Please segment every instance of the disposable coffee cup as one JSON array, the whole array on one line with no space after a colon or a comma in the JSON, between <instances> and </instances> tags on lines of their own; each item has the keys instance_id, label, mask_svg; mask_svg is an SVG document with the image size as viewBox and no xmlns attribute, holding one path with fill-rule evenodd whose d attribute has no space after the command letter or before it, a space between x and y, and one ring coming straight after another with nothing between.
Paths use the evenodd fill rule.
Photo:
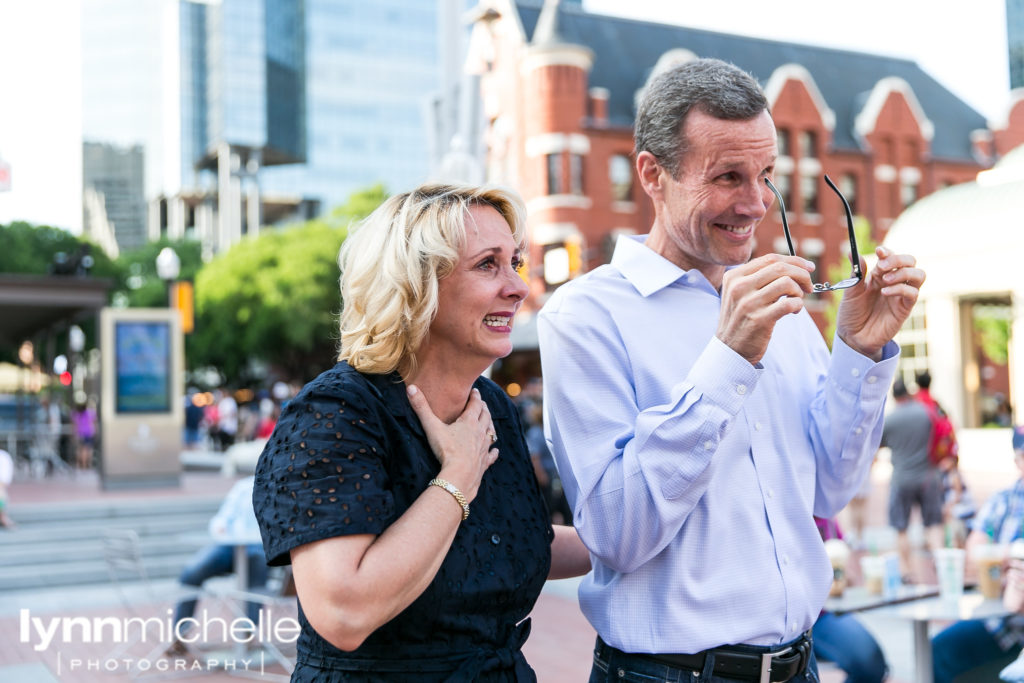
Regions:
<instances>
[{"instance_id":1,"label":"disposable coffee cup","mask_svg":"<svg viewBox=\"0 0 1024 683\"><path fill-rule=\"evenodd\" d=\"M864 582L865 588L868 594L875 595L883 595L885 572L885 558L880 556L864 556L860 558L861 570Z\"/></svg>"},{"instance_id":2,"label":"disposable coffee cup","mask_svg":"<svg viewBox=\"0 0 1024 683\"><path fill-rule=\"evenodd\" d=\"M829 595L832 597L841 597L847 585L847 566L851 552L849 547L842 539L830 539L824 542L825 551L829 558L833 572L833 580Z\"/></svg>"},{"instance_id":3,"label":"disposable coffee cup","mask_svg":"<svg viewBox=\"0 0 1024 683\"><path fill-rule=\"evenodd\" d=\"M963 594L964 587L963 582L964 578L965 550L958 548L941 548L935 550L933 554L935 562L936 573L938 578L940 598L948 600L958 600Z\"/></svg>"},{"instance_id":4,"label":"disposable coffee cup","mask_svg":"<svg viewBox=\"0 0 1024 683\"><path fill-rule=\"evenodd\" d=\"M979 590L986 599L998 599L1002 596L1003 584L1003 568L1007 553L1007 548L1001 545L991 544L974 546L971 550L971 557L977 569Z\"/></svg>"}]
</instances>

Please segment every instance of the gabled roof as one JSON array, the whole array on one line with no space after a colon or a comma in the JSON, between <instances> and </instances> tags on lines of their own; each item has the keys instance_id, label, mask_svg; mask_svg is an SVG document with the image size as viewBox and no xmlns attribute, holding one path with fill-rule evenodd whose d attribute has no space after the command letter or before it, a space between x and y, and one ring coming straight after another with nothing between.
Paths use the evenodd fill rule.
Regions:
<instances>
[{"instance_id":1,"label":"gabled roof","mask_svg":"<svg viewBox=\"0 0 1024 683\"><path fill-rule=\"evenodd\" d=\"M930 151L934 158L975 163L970 138L971 131L988 127L983 116L926 73L914 61L892 57L761 39L664 24L613 17L585 12L574 3L561 3L557 24L559 37L567 42L587 46L596 56L589 77L589 86L606 88L610 92L609 121L612 125L632 126L634 118L634 95L643 85L661 55L671 49L684 48L702 57L715 57L733 63L754 75L764 85L779 66L795 63L807 69L837 119L832 141L836 150L860 150L854 123L870 92L882 78L898 77L908 83L925 114L935 127ZM519 0L514 3L527 40L531 39L541 11L541 0Z\"/></svg>"}]
</instances>

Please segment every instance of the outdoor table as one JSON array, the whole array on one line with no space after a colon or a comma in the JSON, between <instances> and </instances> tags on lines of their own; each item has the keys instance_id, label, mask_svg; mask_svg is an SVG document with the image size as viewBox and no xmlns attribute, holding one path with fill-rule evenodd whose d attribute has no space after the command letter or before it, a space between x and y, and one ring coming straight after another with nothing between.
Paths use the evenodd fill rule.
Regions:
<instances>
[{"instance_id":1,"label":"outdoor table","mask_svg":"<svg viewBox=\"0 0 1024 683\"><path fill-rule=\"evenodd\" d=\"M915 682L920 683L933 683L932 663L932 650L928 630L930 621L951 621L999 616L1007 613L1001 599L987 599L975 590L969 590L959 599L933 597L879 607L876 614L906 619L912 621L915 664Z\"/></svg>"},{"instance_id":2,"label":"outdoor table","mask_svg":"<svg viewBox=\"0 0 1024 683\"><path fill-rule=\"evenodd\" d=\"M869 593L864 586L847 587L841 597L828 597L824 609L838 615L897 605L938 596L938 587L934 585L918 584L900 585L895 593L887 595Z\"/></svg>"}]
</instances>

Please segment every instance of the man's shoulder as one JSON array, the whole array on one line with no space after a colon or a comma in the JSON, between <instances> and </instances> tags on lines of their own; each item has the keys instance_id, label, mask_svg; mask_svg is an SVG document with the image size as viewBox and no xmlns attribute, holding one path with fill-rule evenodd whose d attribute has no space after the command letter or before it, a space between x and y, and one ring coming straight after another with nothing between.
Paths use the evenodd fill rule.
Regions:
<instances>
[{"instance_id":1,"label":"man's shoulder","mask_svg":"<svg viewBox=\"0 0 1024 683\"><path fill-rule=\"evenodd\" d=\"M578 312L582 310L608 309L608 296L619 293L636 292L633 287L617 268L609 264L604 264L558 287L549 297L540 311L542 317L554 313L566 311Z\"/></svg>"}]
</instances>

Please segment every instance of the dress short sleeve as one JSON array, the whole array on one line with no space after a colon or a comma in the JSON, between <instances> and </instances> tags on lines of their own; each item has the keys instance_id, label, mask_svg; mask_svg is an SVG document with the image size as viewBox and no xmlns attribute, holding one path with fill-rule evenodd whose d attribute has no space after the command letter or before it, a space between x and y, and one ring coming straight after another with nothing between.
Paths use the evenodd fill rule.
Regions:
<instances>
[{"instance_id":1,"label":"dress short sleeve","mask_svg":"<svg viewBox=\"0 0 1024 683\"><path fill-rule=\"evenodd\" d=\"M367 387L354 380L358 375L327 372L313 381L286 405L259 459L255 474L253 501L269 565L290 564L290 551L299 546L332 537L357 534L380 534L392 521L394 506L389 479L383 461L385 440L380 432L382 423L374 413L376 402Z\"/></svg>"}]
</instances>

